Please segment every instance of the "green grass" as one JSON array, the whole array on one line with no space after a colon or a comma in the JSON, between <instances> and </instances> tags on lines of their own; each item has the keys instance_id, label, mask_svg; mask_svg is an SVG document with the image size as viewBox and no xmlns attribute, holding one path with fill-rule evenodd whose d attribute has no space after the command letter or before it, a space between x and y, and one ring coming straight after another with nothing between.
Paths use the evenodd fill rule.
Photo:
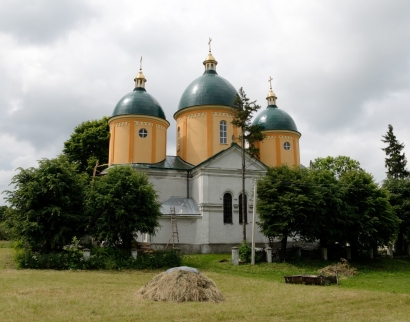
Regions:
<instances>
[{"instance_id":1,"label":"green grass","mask_svg":"<svg viewBox=\"0 0 410 322\"><path fill-rule=\"evenodd\" d=\"M228 262L219 263L221 259L230 259L230 255L194 255L184 256L184 265L196 267L205 275L213 280L226 298L225 302L219 304L201 303L161 303L138 299L136 295L136 291L161 271L64 271L42 270L16 270L12 258L12 248L0 248L0 321L210 321L410 321L410 262L405 259L386 259L363 262L354 262L350 264L358 269L359 275L342 280L339 287L335 285L325 287L285 284L282 276L304 273L316 273L317 269L327 266L330 262L316 261L233 266Z\"/></svg>"}]
</instances>

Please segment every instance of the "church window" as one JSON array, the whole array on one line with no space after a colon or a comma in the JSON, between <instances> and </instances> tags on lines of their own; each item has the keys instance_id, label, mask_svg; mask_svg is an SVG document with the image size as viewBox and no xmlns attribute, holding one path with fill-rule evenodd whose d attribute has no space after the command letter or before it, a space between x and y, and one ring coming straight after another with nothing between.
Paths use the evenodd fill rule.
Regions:
<instances>
[{"instance_id":1,"label":"church window","mask_svg":"<svg viewBox=\"0 0 410 322\"><path fill-rule=\"evenodd\" d=\"M177 132L177 149L179 152L180 148L180 127L178 127Z\"/></svg>"},{"instance_id":2,"label":"church window","mask_svg":"<svg viewBox=\"0 0 410 322\"><path fill-rule=\"evenodd\" d=\"M240 194L239 197L239 223L242 224L242 194ZM247 223L247 199L245 194L245 223Z\"/></svg>"},{"instance_id":3,"label":"church window","mask_svg":"<svg viewBox=\"0 0 410 322\"><path fill-rule=\"evenodd\" d=\"M227 144L227 125L226 121L221 121L220 124L220 144Z\"/></svg>"},{"instance_id":4,"label":"church window","mask_svg":"<svg viewBox=\"0 0 410 322\"><path fill-rule=\"evenodd\" d=\"M139 130L139 136L142 138L146 138L148 134L147 130L144 128L143 128Z\"/></svg>"},{"instance_id":5,"label":"church window","mask_svg":"<svg viewBox=\"0 0 410 322\"><path fill-rule=\"evenodd\" d=\"M290 150L290 148L291 146L289 142L285 142L283 146L285 150Z\"/></svg>"},{"instance_id":6,"label":"church window","mask_svg":"<svg viewBox=\"0 0 410 322\"><path fill-rule=\"evenodd\" d=\"M225 224L232 224L232 195L229 193L225 193L223 199L223 219Z\"/></svg>"}]
</instances>

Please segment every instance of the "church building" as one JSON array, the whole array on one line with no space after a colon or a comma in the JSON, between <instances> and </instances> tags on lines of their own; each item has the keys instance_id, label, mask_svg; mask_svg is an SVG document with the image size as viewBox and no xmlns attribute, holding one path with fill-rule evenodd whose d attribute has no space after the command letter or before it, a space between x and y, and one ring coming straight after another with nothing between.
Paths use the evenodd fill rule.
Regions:
<instances>
[{"instance_id":1,"label":"church building","mask_svg":"<svg viewBox=\"0 0 410 322\"><path fill-rule=\"evenodd\" d=\"M175 109L172 122L176 122L176 150L174 156L166 156L167 132L170 124L160 104L146 89L146 80L141 68L135 79L135 89L119 100L108 123L110 128L109 165L129 164L137 170L146 173L158 194L162 207L161 226L155 236L142 235L138 237L158 248L165 247L175 234L171 221L171 212L176 212L179 246L184 253L229 252L232 247L241 243L242 239L242 198L245 198L247 236L250 241L252 215L254 202L253 197L254 180L265 174L267 167L284 164L293 165L300 165L299 143L300 135L293 119L276 105L277 98L270 87L267 99L267 107L257 115L253 123L261 127L266 139L258 143L260 155L259 159L246 155L246 194L242 197L241 174L241 148L237 143L241 130L232 125L233 111L232 105L237 93L236 89L224 78L218 75L216 69L217 63L210 49L204 62L205 72L190 83L182 94L178 105ZM268 241L255 226L255 240L257 245L264 246Z\"/></svg>"}]
</instances>

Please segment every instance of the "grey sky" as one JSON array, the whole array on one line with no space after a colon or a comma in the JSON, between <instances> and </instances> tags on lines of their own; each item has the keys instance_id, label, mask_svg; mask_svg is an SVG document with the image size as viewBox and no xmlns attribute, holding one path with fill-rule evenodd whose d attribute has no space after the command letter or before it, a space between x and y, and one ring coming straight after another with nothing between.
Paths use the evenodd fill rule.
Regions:
<instances>
[{"instance_id":1,"label":"grey sky","mask_svg":"<svg viewBox=\"0 0 410 322\"><path fill-rule=\"evenodd\" d=\"M355 159L380 182L385 176L383 144L380 139L391 123L398 139L406 144L406 155L410 156L410 21L410 1L238 1L104 1L98 0L68 1L36 0L28 1L4 0L0 5L0 140L0 191L6 189L17 167L36 166L37 159L54 157L61 152L64 142L80 122L111 114L115 105L122 96L133 89L133 80L139 69L139 57L143 55L143 71L148 80L146 88L161 104L171 125L168 134L168 154L175 154L175 129L173 117L182 93L192 80L201 75L208 48L208 37L212 37L212 52L219 63L216 71L236 88L243 87L249 97L265 108L269 76L273 76L272 87L278 98L278 106L293 117L301 134L301 162L306 165L317 157L347 155Z\"/></svg>"}]
</instances>

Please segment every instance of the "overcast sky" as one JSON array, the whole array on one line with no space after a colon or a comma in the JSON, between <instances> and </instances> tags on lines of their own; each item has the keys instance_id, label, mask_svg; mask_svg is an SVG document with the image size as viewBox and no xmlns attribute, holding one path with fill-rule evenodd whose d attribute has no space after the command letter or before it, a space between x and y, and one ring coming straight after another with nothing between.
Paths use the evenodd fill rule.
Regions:
<instances>
[{"instance_id":1,"label":"overcast sky","mask_svg":"<svg viewBox=\"0 0 410 322\"><path fill-rule=\"evenodd\" d=\"M277 105L293 117L302 136L300 141L302 165L318 157L346 155L359 161L364 169L373 174L378 183L385 178L383 143L381 139L391 123L398 140L406 145L405 156L410 157L410 1L309 0L263 1L220 0L216 1L184 1L20 0L1 0L0 9L0 191L7 189L16 168L36 166L40 158L52 158L59 154L76 125L84 121L109 116L122 96L133 90L135 77L139 68L139 58L143 55L143 72L148 81L145 89L161 103L169 122L167 155L175 155L175 126L173 116L182 93L189 83L203 73L203 63L208 51L208 37L212 38L212 52L218 63L217 72L236 88L243 87L249 98L256 100L264 109L269 88L268 79L271 75L273 89L278 98Z\"/></svg>"}]
</instances>

